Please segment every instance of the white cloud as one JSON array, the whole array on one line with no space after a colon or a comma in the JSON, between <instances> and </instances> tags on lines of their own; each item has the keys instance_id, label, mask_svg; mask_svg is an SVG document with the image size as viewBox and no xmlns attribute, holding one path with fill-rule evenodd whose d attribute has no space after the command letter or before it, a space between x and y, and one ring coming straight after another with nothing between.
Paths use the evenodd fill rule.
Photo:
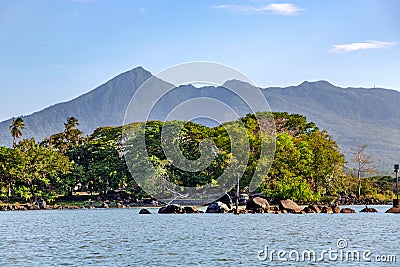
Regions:
<instances>
[{"instance_id":1,"label":"white cloud","mask_svg":"<svg viewBox=\"0 0 400 267\"><path fill-rule=\"evenodd\" d=\"M295 15L304 10L292 4L288 3L283 3L281 4L270 4L261 8L260 10L264 11L270 11L275 14L288 15Z\"/></svg>"},{"instance_id":2,"label":"white cloud","mask_svg":"<svg viewBox=\"0 0 400 267\"><path fill-rule=\"evenodd\" d=\"M249 14L260 14L267 13L283 15L294 15L298 14L304 10L290 3L282 3L280 4L270 4L262 6L240 5L222 5L212 6L212 8L219 9L223 9L231 11L236 13Z\"/></svg>"},{"instance_id":3,"label":"white cloud","mask_svg":"<svg viewBox=\"0 0 400 267\"><path fill-rule=\"evenodd\" d=\"M334 45L330 51L330 52L335 53L342 53L351 52L359 50L375 49L384 48L397 45L399 44L394 42L389 42L377 41L371 40L371 41L352 43L348 44Z\"/></svg>"}]
</instances>

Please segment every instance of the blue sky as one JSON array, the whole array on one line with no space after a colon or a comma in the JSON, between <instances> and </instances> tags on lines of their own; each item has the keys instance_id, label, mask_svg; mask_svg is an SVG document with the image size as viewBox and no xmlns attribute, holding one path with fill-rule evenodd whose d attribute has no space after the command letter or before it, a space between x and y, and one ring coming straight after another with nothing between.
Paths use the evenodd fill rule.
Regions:
<instances>
[{"instance_id":1,"label":"blue sky","mask_svg":"<svg viewBox=\"0 0 400 267\"><path fill-rule=\"evenodd\" d=\"M239 70L261 87L297 85L303 81L327 80L336 85L344 87L382 87L400 90L400 0L306 0L300 1L216 0L212 1L132 0L118 1L96 0L1 0L0 5L0 121L15 116L29 114L56 103L69 100L91 90L120 73L140 65L154 74L172 65L192 61L210 61L226 64Z\"/></svg>"}]
</instances>

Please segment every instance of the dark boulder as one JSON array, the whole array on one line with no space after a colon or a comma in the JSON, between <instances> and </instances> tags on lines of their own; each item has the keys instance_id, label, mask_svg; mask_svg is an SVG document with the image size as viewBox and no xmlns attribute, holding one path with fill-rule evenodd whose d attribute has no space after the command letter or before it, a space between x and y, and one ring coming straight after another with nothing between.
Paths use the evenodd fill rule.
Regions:
<instances>
[{"instance_id":1,"label":"dark boulder","mask_svg":"<svg viewBox=\"0 0 400 267\"><path fill-rule=\"evenodd\" d=\"M370 208L366 206L365 208L360 211L360 212L373 213L377 213L378 211L374 208Z\"/></svg>"},{"instance_id":2,"label":"dark boulder","mask_svg":"<svg viewBox=\"0 0 400 267\"><path fill-rule=\"evenodd\" d=\"M350 208L343 208L340 213L355 213L355 210Z\"/></svg>"},{"instance_id":3,"label":"dark boulder","mask_svg":"<svg viewBox=\"0 0 400 267\"><path fill-rule=\"evenodd\" d=\"M215 201L217 202L221 202L225 204L229 209L232 209L233 207L233 203L231 197L227 194L225 194L217 200Z\"/></svg>"},{"instance_id":4,"label":"dark boulder","mask_svg":"<svg viewBox=\"0 0 400 267\"><path fill-rule=\"evenodd\" d=\"M400 214L400 208L398 207L393 207L391 208L384 213L393 213Z\"/></svg>"},{"instance_id":5,"label":"dark boulder","mask_svg":"<svg viewBox=\"0 0 400 267\"><path fill-rule=\"evenodd\" d=\"M221 202L212 202L207 208L206 213L228 213L230 210L230 208L225 204Z\"/></svg>"},{"instance_id":6,"label":"dark boulder","mask_svg":"<svg viewBox=\"0 0 400 267\"><path fill-rule=\"evenodd\" d=\"M175 204L171 204L160 208L158 212L158 213L163 214L178 214L183 213L183 208L180 206Z\"/></svg>"},{"instance_id":7,"label":"dark boulder","mask_svg":"<svg viewBox=\"0 0 400 267\"><path fill-rule=\"evenodd\" d=\"M248 210L252 210L257 213L262 213L267 212L270 208L270 206L267 200L263 198L259 197L256 197L252 198L247 201L246 208Z\"/></svg>"},{"instance_id":8,"label":"dark boulder","mask_svg":"<svg viewBox=\"0 0 400 267\"><path fill-rule=\"evenodd\" d=\"M139 212L139 214L151 214L151 212L149 210L145 209L141 209Z\"/></svg>"},{"instance_id":9,"label":"dark boulder","mask_svg":"<svg viewBox=\"0 0 400 267\"><path fill-rule=\"evenodd\" d=\"M47 208L47 204L45 200L42 198L41 198L37 200L37 204L39 207L39 209L45 209Z\"/></svg>"},{"instance_id":10,"label":"dark boulder","mask_svg":"<svg viewBox=\"0 0 400 267\"><path fill-rule=\"evenodd\" d=\"M297 213L301 211L303 209L300 206L293 201L289 199L285 199L287 200L280 200L279 202L279 206L280 210L285 210L291 213Z\"/></svg>"},{"instance_id":11,"label":"dark boulder","mask_svg":"<svg viewBox=\"0 0 400 267\"><path fill-rule=\"evenodd\" d=\"M195 206L186 206L183 208L183 212L186 213L190 214L195 213L199 213L199 211L197 207Z\"/></svg>"},{"instance_id":12,"label":"dark boulder","mask_svg":"<svg viewBox=\"0 0 400 267\"><path fill-rule=\"evenodd\" d=\"M333 214L333 211L331 207L323 206L321 210L321 213Z\"/></svg>"},{"instance_id":13,"label":"dark boulder","mask_svg":"<svg viewBox=\"0 0 400 267\"><path fill-rule=\"evenodd\" d=\"M309 207L311 206L308 206L306 207L302 210L306 213L315 213L315 211L311 208Z\"/></svg>"}]
</instances>

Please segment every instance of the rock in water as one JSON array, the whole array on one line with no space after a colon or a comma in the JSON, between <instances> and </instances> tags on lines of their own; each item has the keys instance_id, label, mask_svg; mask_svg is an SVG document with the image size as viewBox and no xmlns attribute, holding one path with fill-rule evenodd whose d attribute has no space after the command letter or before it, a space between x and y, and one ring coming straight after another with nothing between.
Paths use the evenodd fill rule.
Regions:
<instances>
[{"instance_id":1,"label":"rock in water","mask_svg":"<svg viewBox=\"0 0 400 267\"><path fill-rule=\"evenodd\" d=\"M139 214L151 214L151 212L149 210L145 209L141 209L139 212Z\"/></svg>"},{"instance_id":2,"label":"rock in water","mask_svg":"<svg viewBox=\"0 0 400 267\"><path fill-rule=\"evenodd\" d=\"M348 208L343 208L340 213L355 213L355 210Z\"/></svg>"},{"instance_id":3,"label":"rock in water","mask_svg":"<svg viewBox=\"0 0 400 267\"><path fill-rule=\"evenodd\" d=\"M391 208L384 213L395 213L399 214L400 212L400 208L398 207L393 207Z\"/></svg>"},{"instance_id":4,"label":"rock in water","mask_svg":"<svg viewBox=\"0 0 400 267\"><path fill-rule=\"evenodd\" d=\"M247 202L246 207L247 210L251 210L257 213L260 213L267 212L270 208L268 201L266 199L259 197L255 197L253 198L252 198Z\"/></svg>"},{"instance_id":5,"label":"rock in water","mask_svg":"<svg viewBox=\"0 0 400 267\"><path fill-rule=\"evenodd\" d=\"M220 202L221 202L225 204L225 206L226 204L228 208L231 209L233 208L233 203L231 198L226 192L225 195L224 195L220 198L217 200L215 201Z\"/></svg>"},{"instance_id":6,"label":"rock in water","mask_svg":"<svg viewBox=\"0 0 400 267\"><path fill-rule=\"evenodd\" d=\"M321 211L320 207L316 206L318 205L312 204L314 205L309 205L309 208L312 210L316 213L321 213Z\"/></svg>"},{"instance_id":7,"label":"rock in water","mask_svg":"<svg viewBox=\"0 0 400 267\"><path fill-rule=\"evenodd\" d=\"M183 208L183 212L186 213L190 213L188 214L195 213L200 213L197 207L195 206L186 206Z\"/></svg>"},{"instance_id":8,"label":"rock in water","mask_svg":"<svg viewBox=\"0 0 400 267\"><path fill-rule=\"evenodd\" d=\"M360 211L360 212L373 213L379 212L374 208L369 208L366 206L365 208Z\"/></svg>"},{"instance_id":9,"label":"rock in water","mask_svg":"<svg viewBox=\"0 0 400 267\"><path fill-rule=\"evenodd\" d=\"M183 213L183 208L180 206L175 204L171 204L164 207L161 207L158 212L158 213L163 214L178 214Z\"/></svg>"},{"instance_id":10,"label":"rock in water","mask_svg":"<svg viewBox=\"0 0 400 267\"><path fill-rule=\"evenodd\" d=\"M308 206L306 207L302 210L306 213L315 213L315 211L311 208L309 207L311 206Z\"/></svg>"},{"instance_id":11,"label":"rock in water","mask_svg":"<svg viewBox=\"0 0 400 267\"><path fill-rule=\"evenodd\" d=\"M333 213L340 213L340 207L337 205L331 207L333 211Z\"/></svg>"},{"instance_id":12,"label":"rock in water","mask_svg":"<svg viewBox=\"0 0 400 267\"><path fill-rule=\"evenodd\" d=\"M333 212L332 208L330 207L328 207L324 206L323 208L322 206L321 213L323 213L332 214Z\"/></svg>"},{"instance_id":13,"label":"rock in water","mask_svg":"<svg viewBox=\"0 0 400 267\"><path fill-rule=\"evenodd\" d=\"M230 211L230 210L227 205L221 202L212 202L207 208L206 213L226 213Z\"/></svg>"},{"instance_id":14,"label":"rock in water","mask_svg":"<svg viewBox=\"0 0 400 267\"><path fill-rule=\"evenodd\" d=\"M45 209L47 208L46 203L46 202L43 198L39 198L41 199L37 200L37 203L39 207L39 209Z\"/></svg>"},{"instance_id":15,"label":"rock in water","mask_svg":"<svg viewBox=\"0 0 400 267\"><path fill-rule=\"evenodd\" d=\"M293 201L289 199L285 199L287 200L280 200L279 205L280 210L287 210L289 212L293 213L297 213L301 211L303 209L300 206Z\"/></svg>"}]
</instances>

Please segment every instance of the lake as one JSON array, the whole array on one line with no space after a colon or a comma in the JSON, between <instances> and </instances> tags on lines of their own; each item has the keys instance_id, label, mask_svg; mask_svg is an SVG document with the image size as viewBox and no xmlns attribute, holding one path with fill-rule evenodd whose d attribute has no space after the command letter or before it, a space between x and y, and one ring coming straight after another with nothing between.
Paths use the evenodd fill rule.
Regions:
<instances>
[{"instance_id":1,"label":"lake","mask_svg":"<svg viewBox=\"0 0 400 267\"><path fill-rule=\"evenodd\" d=\"M333 214L246 214L237 216L232 214L188 214L168 215L162 214L138 215L139 209L98 209L23 211L0 212L0 266L185 266L378 266L398 266L400 259L400 214L383 214L390 206L369 206L378 209L379 213ZM358 212L363 206L350 206ZM358 261L355 252L364 257ZM279 259L277 254L279 250L283 250ZM158 209L149 209L156 214ZM312 251L316 256L314 260Z\"/></svg>"}]
</instances>

